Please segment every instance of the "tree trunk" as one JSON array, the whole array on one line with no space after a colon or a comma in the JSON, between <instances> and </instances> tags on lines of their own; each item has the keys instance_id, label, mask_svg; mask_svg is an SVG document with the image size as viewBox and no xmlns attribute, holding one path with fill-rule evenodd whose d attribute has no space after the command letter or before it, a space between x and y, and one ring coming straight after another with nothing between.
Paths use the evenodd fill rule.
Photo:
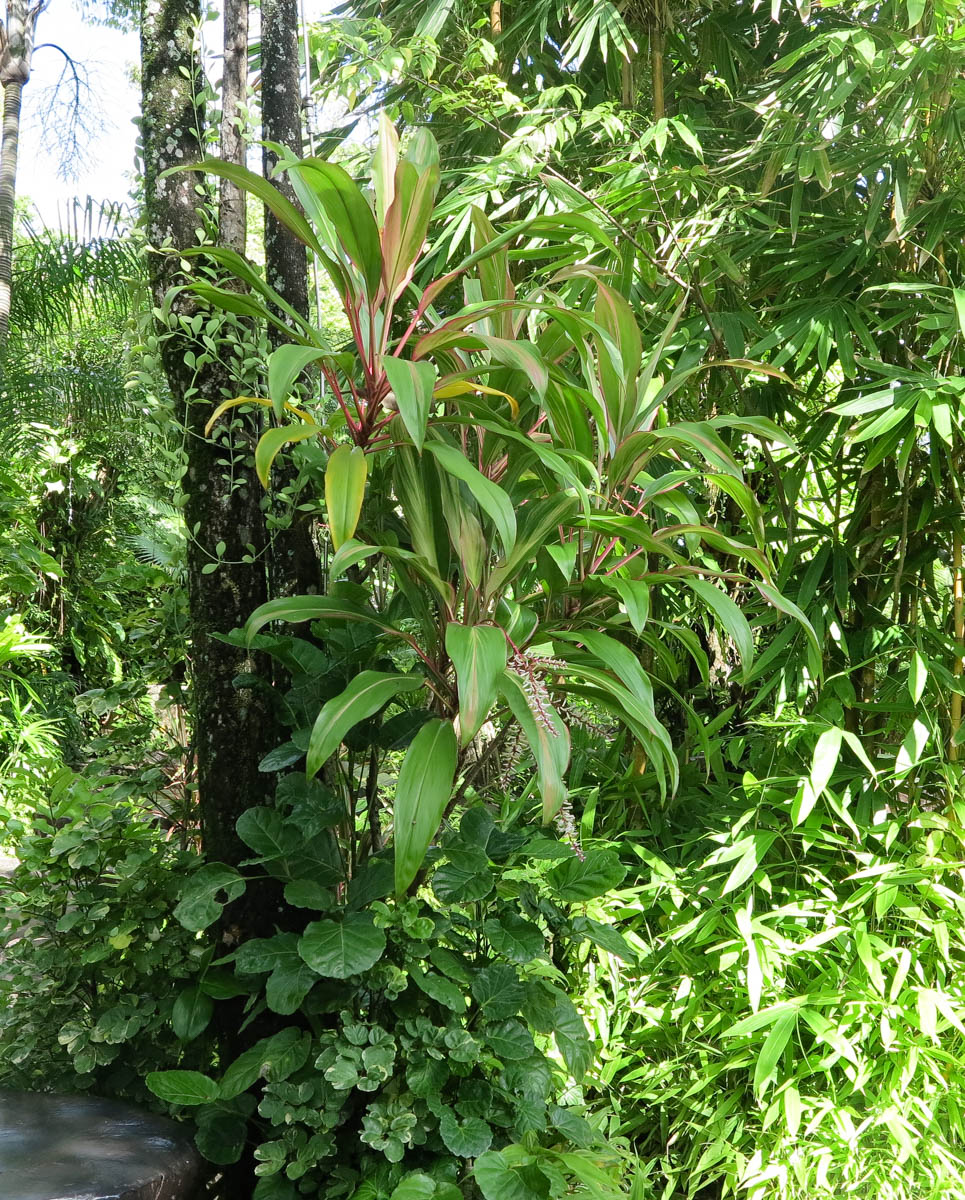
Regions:
<instances>
[{"instance_id":1,"label":"tree trunk","mask_svg":"<svg viewBox=\"0 0 965 1200\"><path fill-rule=\"evenodd\" d=\"M298 156L302 155L302 137L298 56L298 17L297 0L262 0L262 87L261 91L263 134L266 141L282 144ZM303 315L308 315L308 278L305 246L277 221L272 214L265 212L265 251L268 282ZM269 179L279 157L267 146L263 149L263 173ZM286 177L282 176L273 181L289 199L295 202L294 193Z\"/></svg>"},{"instance_id":2,"label":"tree trunk","mask_svg":"<svg viewBox=\"0 0 965 1200\"><path fill-rule=\"evenodd\" d=\"M264 141L282 144L300 157L303 151L299 75L297 0L262 0L262 120ZM316 593L320 583L318 559L312 540L310 522L305 515L292 510L288 527L276 530L269 562L272 595L276 596ZM305 246L265 210L266 279L286 301L306 319L309 315L308 270ZM293 486L296 475L288 459L280 460L274 479L276 490ZM279 158L267 145L263 151L263 173L268 179ZM285 175L273 181L297 207L297 199ZM273 346L285 339L274 327L268 332ZM288 504L277 506L277 516L284 521L288 511Z\"/></svg>"},{"instance_id":3,"label":"tree trunk","mask_svg":"<svg viewBox=\"0 0 965 1200\"><path fill-rule=\"evenodd\" d=\"M263 563L267 540L259 487L237 457L229 469L223 464L241 449L250 453L250 444L225 448L204 436L204 427L215 403L232 390L230 376L215 362L196 372L184 362L189 343L179 332L180 321L195 311L191 294L180 292L171 306L173 326L160 330L160 351L167 379L187 430L186 519L188 530L188 586L191 621L191 659L201 818L207 856L234 864L248 854L234 829L241 812L268 799L270 776L258 772L258 762L273 742L272 720L260 692L233 687L235 677L253 669L249 655L215 638L241 625L268 594ZM195 243L198 176L191 173L162 176L168 166L199 161L202 155L197 129L193 52L198 0L152 0L143 6L141 41L143 109L142 130L146 214L149 246L187 247ZM180 281L178 257L153 250L148 258L154 304L160 307L171 284ZM206 574L204 567L219 561L218 569ZM254 565L241 562L247 554L255 559Z\"/></svg>"},{"instance_id":4,"label":"tree trunk","mask_svg":"<svg viewBox=\"0 0 965 1200\"><path fill-rule=\"evenodd\" d=\"M221 156L224 160L241 165L245 164L246 144L242 129L242 109L246 101L248 73L248 0L224 0L224 13L221 145ZM246 248L246 197L240 187L226 179L221 179L219 196L219 239L221 244L243 255Z\"/></svg>"},{"instance_id":5,"label":"tree trunk","mask_svg":"<svg viewBox=\"0 0 965 1200\"><path fill-rule=\"evenodd\" d=\"M6 12L6 22L0 29L0 85L3 91L3 122L0 146L0 363L3 357L8 337L11 301L14 220L22 90L29 80L36 23L47 2L42 0L31 7L23 0L10 0Z\"/></svg>"}]
</instances>

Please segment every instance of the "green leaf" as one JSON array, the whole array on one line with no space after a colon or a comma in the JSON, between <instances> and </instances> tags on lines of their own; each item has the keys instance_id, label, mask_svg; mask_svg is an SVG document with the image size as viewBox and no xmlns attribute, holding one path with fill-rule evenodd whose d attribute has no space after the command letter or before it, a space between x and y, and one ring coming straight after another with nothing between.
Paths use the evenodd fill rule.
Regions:
<instances>
[{"instance_id":1,"label":"green leaf","mask_svg":"<svg viewBox=\"0 0 965 1200\"><path fill-rule=\"evenodd\" d=\"M502 913L498 919L492 918L485 921L484 930L494 950L517 963L527 963L545 951L545 939L540 928L513 911Z\"/></svg>"},{"instance_id":2,"label":"green leaf","mask_svg":"<svg viewBox=\"0 0 965 1200\"><path fill-rule=\"evenodd\" d=\"M485 1200L545 1200L542 1192L534 1190L526 1181L521 1173L513 1169L503 1152L489 1150L477 1158L473 1170L473 1176Z\"/></svg>"},{"instance_id":3,"label":"green leaf","mask_svg":"<svg viewBox=\"0 0 965 1200\"><path fill-rule=\"evenodd\" d=\"M353 537L360 517L368 470L366 457L361 447L342 445L333 452L329 459L325 474L325 495L328 524L333 547L337 551L343 544Z\"/></svg>"},{"instance_id":4,"label":"green leaf","mask_svg":"<svg viewBox=\"0 0 965 1200\"><path fill-rule=\"evenodd\" d=\"M445 471L465 484L481 508L492 521L500 538L504 554L509 556L515 544L517 527L515 512L509 496L498 486L476 469L460 451L447 443L436 441L428 441L423 448L431 452Z\"/></svg>"},{"instance_id":5,"label":"green leaf","mask_svg":"<svg viewBox=\"0 0 965 1200\"><path fill-rule=\"evenodd\" d=\"M622 934L611 925L603 924L585 916L579 916L573 920L572 926L574 933L583 935L591 942L607 952L629 962L634 962L637 956Z\"/></svg>"},{"instance_id":6,"label":"green leaf","mask_svg":"<svg viewBox=\"0 0 965 1200\"><path fill-rule=\"evenodd\" d=\"M438 828L451 796L457 766L458 750L452 723L444 719L434 719L423 725L409 746L399 772L395 795L394 816L395 887L397 895L403 896L422 865L429 845Z\"/></svg>"},{"instance_id":7,"label":"green leaf","mask_svg":"<svg viewBox=\"0 0 965 1200\"><path fill-rule=\"evenodd\" d=\"M311 1050L311 1035L293 1027L288 1027L271 1036L260 1040L232 1062L225 1072L221 1082L221 1098L227 1100L237 1097L254 1085L260 1077L272 1082L281 1082L305 1065Z\"/></svg>"},{"instance_id":8,"label":"green leaf","mask_svg":"<svg viewBox=\"0 0 965 1200\"><path fill-rule=\"evenodd\" d=\"M255 452L255 469L260 482L267 490L272 465L276 457L287 444L293 444L309 439L321 431L319 426L312 424L274 426L264 432L259 439Z\"/></svg>"},{"instance_id":9,"label":"green leaf","mask_svg":"<svg viewBox=\"0 0 965 1200\"><path fill-rule=\"evenodd\" d=\"M268 360L268 389L274 413L277 419L281 420L284 415L284 406L289 400L293 385L297 379L310 364L324 357L324 352L316 348L289 344L280 346L271 353Z\"/></svg>"},{"instance_id":10,"label":"green leaf","mask_svg":"<svg viewBox=\"0 0 965 1200\"><path fill-rule=\"evenodd\" d=\"M612 850L591 850L582 859L574 855L547 871L547 881L561 899L568 902L582 902L605 894L621 884L626 875L626 869Z\"/></svg>"},{"instance_id":11,"label":"green leaf","mask_svg":"<svg viewBox=\"0 0 965 1200\"><path fill-rule=\"evenodd\" d=\"M245 881L234 868L218 863L209 863L201 867L188 881L180 901L174 911L175 917L189 930L202 931L219 919L225 904L238 898L245 891Z\"/></svg>"},{"instance_id":12,"label":"green leaf","mask_svg":"<svg viewBox=\"0 0 965 1200\"><path fill-rule=\"evenodd\" d=\"M168 1103L187 1106L194 1106L210 1103L219 1098L220 1092L218 1083L200 1072L189 1070L152 1071L145 1076L145 1083L151 1092Z\"/></svg>"},{"instance_id":13,"label":"green leaf","mask_svg":"<svg viewBox=\"0 0 965 1200\"><path fill-rule=\"evenodd\" d=\"M833 727L823 731L819 737L814 749L811 768L808 779L804 782L792 805L792 821L796 827L804 822L827 787L838 761L843 735L843 730Z\"/></svg>"},{"instance_id":14,"label":"green leaf","mask_svg":"<svg viewBox=\"0 0 965 1200\"><path fill-rule=\"evenodd\" d=\"M387 632L398 633L391 625L385 622L375 610L330 596L305 596L283 597L262 604L251 616L245 624L246 645L250 646L255 637L263 627L273 621L299 622L310 620L336 620L359 621L373 624Z\"/></svg>"},{"instance_id":15,"label":"green leaf","mask_svg":"<svg viewBox=\"0 0 965 1200\"><path fill-rule=\"evenodd\" d=\"M383 354L380 360L395 398L402 421L413 443L420 452L423 447L436 376L436 370L432 363L416 362Z\"/></svg>"},{"instance_id":16,"label":"green leaf","mask_svg":"<svg viewBox=\"0 0 965 1200\"><path fill-rule=\"evenodd\" d=\"M460 745L465 746L469 744L487 718L497 696L499 683L506 666L508 655L508 645L505 634L499 628L492 626L468 626L452 623L446 627L445 646L455 670L459 696L459 723Z\"/></svg>"},{"instance_id":17,"label":"green leaf","mask_svg":"<svg viewBox=\"0 0 965 1200\"><path fill-rule=\"evenodd\" d=\"M462 1158L475 1158L487 1151L492 1143L492 1130L481 1118L471 1116L460 1121L450 1109L445 1110L440 1120L439 1132L443 1142L450 1153Z\"/></svg>"},{"instance_id":18,"label":"green leaf","mask_svg":"<svg viewBox=\"0 0 965 1200\"><path fill-rule=\"evenodd\" d=\"M374 299L380 284L382 273L382 257L379 234L373 214L357 185L341 166L311 157L288 164L289 175L302 180L322 207L333 226L346 255L362 274L370 301Z\"/></svg>"},{"instance_id":19,"label":"green leaf","mask_svg":"<svg viewBox=\"0 0 965 1200\"><path fill-rule=\"evenodd\" d=\"M394 126L383 109L379 111L378 126L378 137L372 161L371 173L375 203L376 220L380 229L384 226L387 212L393 200L395 191L395 174L398 161L399 138Z\"/></svg>"},{"instance_id":20,"label":"green leaf","mask_svg":"<svg viewBox=\"0 0 965 1200\"><path fill-rule=\"evenodd\" d=\"M737 844L744 845L744 849L725 882L721 892L721 896L727 895L741 886L754 875L767 852L777 836L776 832L758 830Z\"/></svg>"},{"instance_id":21,"label":"green leaf","mask_svg":"<svg viewBox=\"0 0 965 1200\"><path fill-rule=\"evenodd\" d=\"M215 175L229 180L245 191L257 197L272 213L280 223L321 258L326 257L323 249L305 218L291 202L270 182L246 167L217 159L205 158L200 163L169 168L170 173L191 170Z\"/></svg>"},{"instance_id":22,"label":"green leaf","mask_svg":"<svg viewBox=\"0 0 965 1200\"><path fill-rule=\"evenodd\" d=\"M613 586L618 593L624 605L629 620L632 627L637 634L642 633L648 619L650 610L650 588L648 583L642 580L615 577L611 581Z\"/></svg>"},{"instance_id":23,"label":"green leaf","mask_svg":"<svg viewBox=\"0 0 965 1200\"><path fill-rule=\"evenodd\" d=\"M798 1015L797 1011L793 1010L780 1015L768 1032L760 1051L755 1068L753 1081L754 1091L759 1096L776 1075L779 1061L789 1040L797 1025Z\"/></svg>"},{"instance_id":24,"label":"green leaf","mask_svg":"<svg viewBox=\"0 0 965 1200\"><path fill-rule=\"evenodd\" d=\"M384 251L383 284L389 306L393 305L410 281L417 261L424 246L440 176L438 163L426 160L419 163L414 162L407 153L406 158L397 164L394 180L394 196L386 215L382 241Z\"/></svg>"},{"instance_id":25,"label":"green leaf","mask_svg":"<svg viewBox=\"0 0 965 1200\"><path fill-rule=\"evenodd\" d=\"M315 721L310 735L305 774L312 779L335 751L348 731L361 721L373 715L399 693L418 691L423 685L423 680L416 676L363 671L353 679L343 692L326 702Z\"/></svg>"},{"instance_id":26,"label":"green leaf","mask_svg":"<svg viewBox=\"0 0 965 1200\"><path fill-rule=\"evenodd\" d=\"M536 763L539 786L542 799L542 817L544 824L550 821L565 801L567 793L564 777L569 763L570 751L569 731L553 705L541 703L538 714L534 712L522 681L513 671L505 670L500 683L500 689L525 736Z\"/></svg>"},{"instance_id":27,"label":"green leaf","mask_svg":"<svg viewBox=\"0 0 965 1200\"><path fill-rule=\"evenodd\" d=\"M908 688L913 704L918 704L924 691L928 676L926 663L918 652L913 651L909 669Z\"/></svg>"},{"instance_id":28,"label":"green leaf","mask_svg":"<svg viewBox=\"0 0 965 1200\"><path fill-rule=\"evenodd\" d=\"M553 1034L560 1052L566 1065L577 1082L582 1078L592 1062L593 1055L585 1023L571 1000L561 991L554 989L555 1001L553 1020Z\"/></svg>"},{"instance_id":29,"label":"green leaf","mask_svg":"<svg viewBox=\"0 0 965 1200\"><path fill-rule=\"evenodd\" d=\"M298 951L305 962L320 975L331 978L344 979L367 970L381 958L386 946L385 932L375 926L370 915L362 913L347 913L342 921L323 920L310 923L298 943Z\"/></svg>"},{"instance_id":30,"label":"green leaf","mask_svg":"<svg viewBox=\"0 0 965 1200\"><path fill-rule=\"evenodd\" d=\"M775 607L791 617L802 626L811 644L819 656L821 655L821 648L812 624L802 610L775 588L760 580L754 580L755 585L764 598Z\"/></svg>"},{"instance_id":31,"label":"green leaf","mask_svg":"<svg viewBox=\"0 0 965 1200\"><path fill-rule=\"evenodd\" d=\"M467 1003L467 998L463 990L453 981L433 972L423 972L418 967L414 967L410 969L410 976L419 989L434 1000L457 1013L464 1014Z\"/></svg>"},{"instance_id":32,"label":"green leaf","mask_svg":"<svg viewBox=\"0 0 965 1200\"><path fill-rule=\"evenodd\" d=\"M471 989L473 997L484 1017L491 1020L513 1016L519 1012L525 998L524 988L515 969L507 964L496 963L480 970L472 981Z\"/></svg>"},{"instance_id":33,"label":"green leaf","mask_svg":"<svg viewBox=\"0 0 965 1200\"><path fill-rule=\"evenodd\" d=\"M744 669L745 676L751 665L754 651L753 636L749 623L737 604L723 591L708 580L688 575L684 577L684 581L712 612L720 625L736 646Z\"/></svg>"},{"instance_id":34,"label":"green leaf","mask_svg":"<svg viewBox=\"0 0 965 1200\"><path fill-rule=\"evenodd\" d=\"M485 1025L480 1034L487 1042L497 1057L512 1061L528 1059L535 1053L535 1044L531 1034L519 1020L506 1019L501 1021Z\"/></svg>"},{"instance_id":35,"label":"green leaf","mask_svg":"<svg viewBox=\"0 0 965 1200\"><path fill-rule=\"evenodd\" d=\"M288 824L279 812L264 806L256 806L243 812L236 823L236 829L239 836L259 857L266 858L284 857L296 852L302 840L302 835L294 824Z\"/></svg>"},{"instance_id":36,"label":"green leaf","mask_svg":"<svg viewBox=\"0 0 965 1200\"><path fill-rule=\"evenodd\" d=\"M171 1021L175 1035L182 1041L191 1041L207 1028L213 1014L214 1006L212 998L196 986L182 991L173 1005Z\"/></svg>"}]
</instances>

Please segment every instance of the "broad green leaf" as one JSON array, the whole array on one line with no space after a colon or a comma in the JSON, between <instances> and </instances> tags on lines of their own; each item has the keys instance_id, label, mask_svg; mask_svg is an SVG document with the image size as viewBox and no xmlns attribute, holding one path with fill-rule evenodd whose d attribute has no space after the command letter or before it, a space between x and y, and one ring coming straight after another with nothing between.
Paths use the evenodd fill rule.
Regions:
<instances>
[{"instance_id":1,"label":"broad green leaf","mask_svg":"<svg viewBox=\"0 0 965 1200\"><path fill-rule=\"evenodd\" d=\"M334 227L345 254L362 275L369 298L374 298L380 283L382 272L382 256L378 230L372 211L357 185L342 167L318 158L307 158L287 165L289 175L300 178L312 192Z\"/></svg>"},{"instance_id":2,"label":"broad green leaf","mask_svg":"<svg viewBox=\"0 0 965 1200\"><path fill-rule=\"evenodd\" d=\"M435 718L423 725L409 746L400 769L395 794L394 819L395 886L397 895L403 897L423 863L426 852L438 828L451 797L458 757L456 738L451 721Z\"/></svg>"},{"instance_id":3,"label":"broad green leaf","mask_svg":"<svg viewBox=\"0 0 965 1200\"><path fill-rule=\"evenodd\" d=\"M320 427L314 424L297 426L282 426L269 428L260 437L255 450L255 465L256 473L263 487L268 488L271 469L274 460L285 446L306 440L321 432Z\"/></svg>"},{"instance_id":4,"label":"broad green leaf","mask_svg":"<svg viewBox=\"0 0 965 1200\"><path fill-rule=\"evenodd\" d=\"M487 1151L492 1143L492 1130L481 1118L470 1116L459 1120L451 1109L447 1108L443 1113L439 1123L439 1133L444 1144L451 1154L464 1158L475 1158Z\"/></svg>"},{"instance_id":5,"label":"broad green leaf","mask_svg":"<svg viewBox=\"0 0 965 1200\"><path fill-rule=\"evenodd\" d=\"M749 670L754 654L753 636L749 623L737 604L728 595L709 580L687 575L683 580L713 613L719 624L737 647L745 673Z\"/></svg>"},{"instance_id":6,"label":"broad green leaf","mask_svg":"<svg viewBox=\"0 0 965 1200\"><path fill-rule=\"evenodd\" d=\"M210 1103L219 1097L220 1091L218 1083L200 1072L189 1070L152 1071L146 1075L144 1082L152 1093L168 1103L187 1106L194 1106Z\"/></svg>"},{"instance_id":7,"label":"broad green leaf","mask_svg":"<svg viewBox=\"0 0 965 1200\"><path fill-rule=\"evenodd\" d=\"M953 295L956 313L961 334L965 338L965 289L957 288L953 288Z\"/></svg>"},{"instance_id":8,"label":"broad green leaf","mask_svg":"<svg viewBox=\"0 0 965 1200\"><path fill-rule=\"evenodd\" d=\"M387 211L382 239L384 261L382 280L388 304L393 304L411 280L415 265L423 249L439 181L439 166L428 163L421 171L408 157L396 166L393 200Z\"/></svg>"},{"instance_id":9,"label":"broad green leaf","mask_svg":"<svg viewBox=\"0 0 965 1200\"><path fill-rule=\"evenodd\" d=\"M299 953L308 966L324 977L342 979L365 972L380 959L385 949L386 941L384 932L374 925L371 915L364 913L347 913L341 921L321 920L308 925L298 944Z\"/></svg>"},{"instance_id":10,"label":"broad green leaf","mask_svg":"<svg viewBox=\"0 0 965 1200\"><path fill-rule=\"evenodd\" d=\"M522 1173L514 1169L504 1154L500 1151L489 1150L476 1159L472 1174L485 1200L545 1200L542 1189L536 1190L527 1182Z\"/></svg>"},{"instance_id":11,"label":"broad green leaf","mask_svg":"<svg viewBox=\"0 0 965 1200\"><path fill-rule=\"evenodd\" d=\"M911 29L917 26L921 21L925 11L927 0L906 0L907 20L907 27Z\"/></svg>"},{"instance_id":12,"label":"broad green leaf","mask_svg":"<svg viewBox=\"0 0 965 1200\"><path fill-rule=\"evenodd\" d=\"M650 585L643 580L626 578L612 577L611 582L621 599L632 627L637 634L642 633L648 619L650 610Z\"/></svg>"},{"instance_id":13,"label":"broad green leaf","mask_svg":"<svg viewBox=\"0 0 965 1200\"><path fill-rule=\"evenodd\" d=\"M579 903L605 894L621 884L626 875L626 869L612 850L590 850L581 858L575 854L551 869L547 874L547 882L564 902Z\"/></svg>"},{"instance_id":14,"label":"broad green leaf","mask_svg":"<svg viewBox=\"0 0 965 1200\"><path fill-rule=\"evenodd\" d=\"M419 989L439 1003L459 1014L464 1014L468 1002L465 990L451 980L434 972L423 972L417 967L411 967L409 971L410 976Z\"/></svg>"},{"instance_id":15,"label":"broad green leaf","mask_svg":"<svg viewBox=\"0 0 965 1200\"><path fill-rule=\"evenodd\" d=\"M342 693L326 702L315 721L310 735L306 765L306 776L313 778L339 745L348 731L361 721L373 715L399 693L419 690L423 685L423 680L417 676L364 671L353 679Z\"/></svg>"},{"instance_id":16,"label":"broad green leaf","mask_svg":"<svg viewBox=\"0 0 965 1200\"><path fill-rule=\"evenodd\" d=\"M746 909L739 909L735 915L736 923L747 950L747 963L745 977L748 999L752 1012L758 1013L763 987L763 974L759 955L753 934L751 919Z\"/></svg>"},{"instance_id":17,"label":"broad green leaf","mask_svg":"<svg viewBox=\"0 0 965 1200\"><path fill-rule=\"evenodd\" d=\"M195 931L202 931L219 919L225 904L241 896L245 889L245 880L234 868L220 863L208 863L203 866L190 878L184 888L181 899L174 911L175 916L185 928Z\"/></svg>"},{"instance_id":18,"label":"broad green leaf","mask_svg":"<svg viewBox=\"0 0 965 1200\"><path fill-rule=\"evenodd\" d=\"M280 346L271 353L268 362L268 389L276 419L282 419L286 403L289 399L295 381L310 364L324 357L324 352L316 348L289 344Z\"/></svg>"},{"instance_id":19,"label":"broad green leaf","mask_svg":"<svg viewBox=\"0 0 965 1200\"><path fill-rule=\"evenodd\" d=\"M542 818L544 824L552 820L566 799L567 791L564 779L570 756L570 742L569 731L556 709L538 698L534 700L529 697L522 680L512 671L506 669L500 681L500 690L523 731L535 759L542 802Z\"/></svg>"},{"instance_id":20,"label":"broad green leaf","mask_svg":"<svg viewBox=\"0 0 965 1200\"><path fill-rule=\"evenodd\" d=\"M545 951L545 939L540 928L516 913L508 910L498 918L490 918L484 922L484 931L495 951L518 963L527 963Z\"/></svg>"},{"instance_id":21,"label":"broad green leaf","mask_svg":"<svg viewBox=\"0 0 965 1200\"><path fill-rule=\"evenodd\" d=\"M473 998L486 1019L496 1020L513 1016L519 1012L524 1000L525 994L524 988L514 967L500 963L495 963L479 970L472 982L471 989Z\"/></svg>"},{"instance_id":22,"label":"broad green leaf","mask_svg":"<svg viewBox=\"0 0 965 1200\"><path fill-rule=\"evenodd\" d=\"M378 121L378 136L372 162L371 171L377 224L380 229L384 227L386 216L395 194L395 175L398 158L399 138L394 126L387 116L384 109L380 109Z\"/></svg>"},{"instance_id":23,"label":"broad green leaf","mask_svg":"<svg viewBox=\"0 0 965 1200\"><path fill-rule=\"evenodd\" d=\"M336 551L347 541L353 537L360 517L368 470L366 456L360 447L341 445L333 452L328 462L325 475L325 496L329 530L333 546Z\"/></svg>"},{"instance_id":24,"label":"broad green leaf","mask_svg":"<svg viewBox=\"0 0 965 1200\"><path fill-rule=\"evenodd\" d=\"M170 173L182 171L197 171L225 178L247 192L257 197L272 213L280 223L321 258L326 257L323 249L305 218L291 202L268 180L243 166L217 159L205 158L199 163L169 168Z\"/></svg>"},{"instance_id":25,"label":"broad green leaf","mask_svg":"<svg viewBox=\"0 0 965 1200\"><path fill-rule=\"evenodd\" d=\"M182 990L173 1006L171 1022L175 1035L182 1041L191 1041L206 1029L213 1014L214 1008L213 999L198 987L192 987Z\"/></svg>"},{"instance_id":26,"label":"broad green leaf","mask_svg":"<svg viewBox=\"0 0 965 1200\"><path fill-rule=\"evenodd\" d=\"M921 762L922 757L931 735L928 726L916 718L909 729L896 756L895 769L896 774L899 778L904 776Z\"/></svg>"},{"instance_id":27,"label":"broad green leaf","mask_svg":"<svg viewBox=\"0 0 965 1200\"><path fill-rule=\"evenodd\" d=\"M814 628L803 611L793 602L783 595L775 588L761 580L754 580L755 585L764 598L775 607L790 616L800 624L816 652L820 657L821 649Z\"/></svg>"},{"instance_id":28,"label":"broad green leaf","mask_svg":"<svg viewBox=\"0 0 965 1200\"><path fill-rule=\"evenodd\" d=\"M260 630L273 621L297 622L313 620L330 620L359 621L376 625L384 631L399 634L391 625L384 621L375 610L330 596L308 596L283 597L267 602L256 609L245 625L246 642L249 647Z\"/></svg>"},{"instance_id":29,"label":"broad green leaf","mask_svg":"<svg viewBox=\"0 0 965 1200\"><path fill-rule=\"evenodd\" d=\"M445 638L446 649L455 669L459 698L459 739L462 746L469 744L487 718L496 699L500 680L507 664L508 648L505 634L495 626L467 626L451 623L447 626Z\"/></svg>"},{"instance_id":30,"label":"broad green leaf","mask_svg":"<svg viewBox=\"0 0 965 1200\"><path fill-rule=\"evenodd\" d=\"M792 805L792 820L795 825L800 825L805 821L829 783L838 762L844 732L836 726L823 731L815 745L809 777L803 784Z\"/></svg>"},{"instance_id":31,"label":"broad green leaf","mask_svg":"<svg viewBox=\"0 0 965 1200\"><path fill-rule=\"evenodd\" d=\"M504 554L508 556L515 546L517 528L515 512L509 496L471 464L462 452L447 443L436 441L426 441L424 448L430 451L445 471L465 484L485 514L490 518L501 540Z\"/></svg>"},{"instance_id":32,"label":"broad green leaf","mask_svg":"<svg viewBox=\"0 0 965 1200\"><path fill-rule=\"evenodd\" d=\"M759 830L750 835L739 844L745 844L745 849L731 871L721 891L721 897L740 887L753 876L777 835L772 831Z\"/></svg>"},{"instance_id":33,"label":"broad green leaf","mask_svg":"<svg viewBox=\"0 0 965 1200\"><path fill-rule=\"evenodd\" d=\"M242 1094L262 1078L272 1082L281 1082L305 1065L311 1050L311 1038L308 1033L294 1027L286 1027L270 1037L259 1040L230 1064L222 1077L221 1086L221 1099L230 1100Z\"/></svg>"},{"instance_id":34,"label":"broad green leaf","mask_svg":"<svg viewBox=\"0 0 965 1200\"><path fill-rule=\"evenodd\" d=\"M380 360L394 395L403 424L417 450L422 451L436 376L435 366L428 362L416 362L383 354Z\"/></svg>"}]
</instances>

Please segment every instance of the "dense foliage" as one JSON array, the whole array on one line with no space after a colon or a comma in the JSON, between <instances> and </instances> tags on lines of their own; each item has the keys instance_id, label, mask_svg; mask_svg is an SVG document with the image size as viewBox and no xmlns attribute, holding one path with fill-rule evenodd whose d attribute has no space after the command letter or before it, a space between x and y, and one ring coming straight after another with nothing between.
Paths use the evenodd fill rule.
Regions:
<instances>
[{"instance_id":1,"label":"dense foliage","mask_svg":"<svg viewBox=\"0 0 965 1200\"><path fill-rule=\"evenodd\" d=\"M965 891L960 758L965 634L961 489L965 307L962 123L965 8L948 0L753 4L436 0L425 5L349 3L305 31L306 152L277 145L274 180L216 157L146 163L155 198L185 187L198 207L188 243L163 256L170 292L149 305L138 243L118 228L20 240L2 395L8 451L0 468L0 843L21 861L1 887L0 1084L102 1091L161 1106L194 1125L213 1197L542 1200L564 1196L813 1200L833 1193L913 1200L965 1192ZM306 257L316 296L306 309L249 235L249 258L220 238L212 180L239 188ZM192 764L218 741L257 764L236 822ZM209 544L194 449L211 435L210 528L223 529L236 501L265 522ZM210 626L204 582L267 598L222 629ZM197 118L217 116L218 91L185 69ZM298 578L283 565L301 528L317 565ZM224 654L224 707L211 706L216 655ZM145 61L156 75L162 55L145 23Z\"/></svg>"}]
</instances>

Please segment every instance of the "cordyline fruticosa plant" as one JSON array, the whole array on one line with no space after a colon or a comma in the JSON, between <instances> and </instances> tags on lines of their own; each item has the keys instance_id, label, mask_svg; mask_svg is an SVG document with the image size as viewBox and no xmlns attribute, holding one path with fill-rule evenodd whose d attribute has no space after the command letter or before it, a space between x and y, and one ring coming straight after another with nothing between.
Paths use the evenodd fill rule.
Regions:
<instances>
[{"instance_id":1,"label":"cordyline fruticosa plant","mask_svg":"<svg viewBox=\"0 0 965 1200\"><path fill-rule=\"evenodd\" d=\"M372 659L396 668L406 654L412 670L364 670L321 708L310 730L295 731L311 778L334 756L352 820L360 802L377 805L380 756L340 764L345 735L404 693L428 692L426 719L408 746L395 789L395 869L398 894L410 888L443 814L474 778L483 724L490 748L517 722L533 757L544 822L565 817L570 742L565 708L578 697L622 724L635 746L634 767L664 792L678 778L674 746L655 708L654 685L691 712L674 685L673 641L700 664L705 655L692 631L660 619L660 589L686 587L725 631L747 668L754 646L749 622L719 582L748 581L737 567L747 564L764 599L802 619L773 588L758 507L721 432L735 430L773 443L787 440L771 422L754 416L669 425L654 397L662 344L645 357L635 316L624 299L590 267L568 267L532 296L515 294L508 249L525 237L531 246L576 235L607 239L586 217L544 216L497 236L481 210L473 211L474 253L447 275L414 285L441 176L435 143L421 130L401 157L396 132L383 120L372 165L369 197L340 166L315 158L283 162L305 217L267 181L231 164L208 160L196 168L233 179L257 196L318 258L338 292L351 332L351 349L336 352L235 253L200 249L252 288L248 295L197 282L195 291L210 303L284 327L289 340L268 359L268 406L277 424L262 434L254 458L265 486L274 458L285 445L317 437L331 448L324 484L334 581L327 595L274 599L254 612L245 630L250 643L270 621L364 622L380 633ZM339 409L335 418L322 425L290 399L298 377L317 362ZM744 512L751 541L726 537L706 524L707 502L724 493ZM560 304L552 287L584 275L591 312ZM254 401L240 396L217 407L212 423L227 409ZM463 306L451 311L461 281Z\"/></svg>"}]
</instances>

